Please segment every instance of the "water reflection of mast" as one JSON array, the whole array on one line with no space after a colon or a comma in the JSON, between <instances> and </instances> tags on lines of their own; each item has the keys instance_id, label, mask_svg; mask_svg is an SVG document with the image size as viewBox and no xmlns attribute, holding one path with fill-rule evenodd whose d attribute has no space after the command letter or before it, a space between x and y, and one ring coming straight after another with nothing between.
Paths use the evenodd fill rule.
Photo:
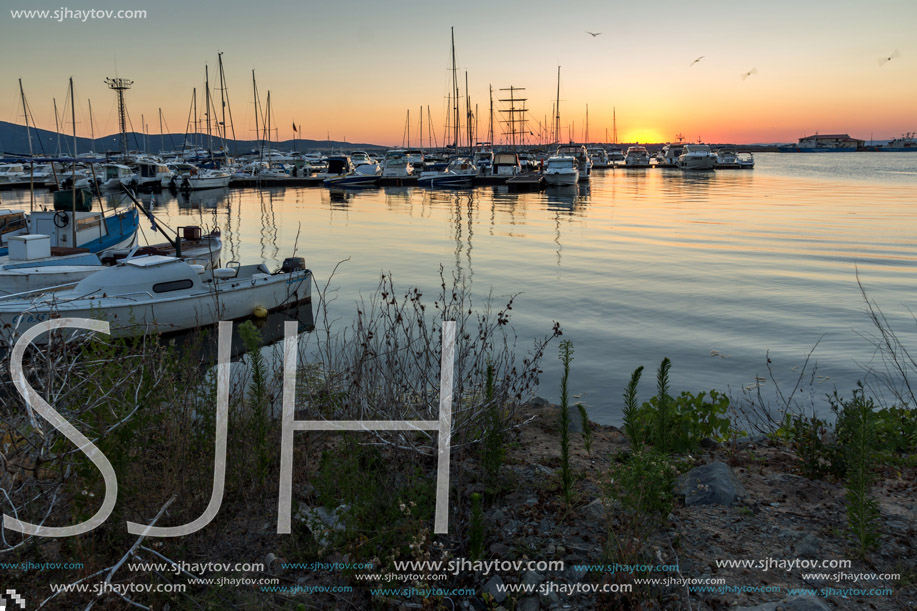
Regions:
<instances>
[{"instance_id":1,"label":"water reflection of mast","mask_svg":"<svg viewBox=\"0 0 917 611\"><path fill-rule=\"evenodd\" d=\"M263 191L260 191L261 217L261 259L267 260L266 250L269 243L272 247L271 252L271 258L276 261L279 250L277 243L277 229L275 217L273 209L273 199L274 195L273 191L269 191L267 202L265 200Z\"/></svg>"},{"instance_id":2,"label":"water reflection of mast","mask_svg":"<svg viewBox=\"0 0 917 611\"><path fill-rule=\"evenodd\" d=\"M463 202L462 194L456 193L453 196L453 216L452 221L455 228L454 238L456 243L455 250L456 271L461 274L463 270L462 255L464 250L464 259L467 265L467 277L470 281L473 276L472 260L471 256L473 232L473 215L475 202L473 196L469 194L467 202ZM463 237L465 221L467 224L467 241ZM463 204L465 209L463 219Z\"/></svg>"}]
</instances>

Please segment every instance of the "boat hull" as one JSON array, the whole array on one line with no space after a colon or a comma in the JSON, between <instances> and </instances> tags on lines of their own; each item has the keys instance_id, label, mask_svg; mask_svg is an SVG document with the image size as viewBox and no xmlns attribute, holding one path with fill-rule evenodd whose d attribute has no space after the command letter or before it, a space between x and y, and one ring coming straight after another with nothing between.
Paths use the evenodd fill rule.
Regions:
<instances>
[{"instance_id":1,"label":"boat hull","mask_svg":"<svg viewBox=\"0 0 917 611\"><path fill-rule=\"evenodd\" d=\"M141 300L149 293L109 297L103 296L90 296L72 299L60 299L53 293L42 295L30 301L0 301L0 344L11 345L25 331L53 317L100 319L109 322L111 337L131 337L154 333L170 333L212 325L223 320L232 320L250 316L257 308L263 308L269 312L300 303L311 301L311 273L308 269L275 275L259 274L209 287L196 294L185 294L146 301ZM35 339L35 343L47 343L48 334Z\"/></svg>"}]
</instances>

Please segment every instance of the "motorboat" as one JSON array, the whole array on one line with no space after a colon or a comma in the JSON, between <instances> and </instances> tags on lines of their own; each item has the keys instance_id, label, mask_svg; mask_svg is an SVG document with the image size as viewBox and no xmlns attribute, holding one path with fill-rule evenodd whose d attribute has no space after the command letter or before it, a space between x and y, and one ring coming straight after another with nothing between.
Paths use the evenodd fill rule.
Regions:
<instances>
[{"instance_id":1,"label":"motorboat","mask_svg":"<svg viewBox=\"0 0 917 611\"><path fill-rule=\"evenodd\" d=\"M152 255L127 259L111 267L106 267L82 279L74 287L54 291L19 294L0 298L0 343L12 345L21 334L39 323L58 317L101 319L108 322L111 335L117 337L139 336L149 333L166 333L197 328L223 321L264 314L277 309L311 300L311 271L306 269L302 258L287 258L279 270L272 272L263 263L244 265L232 261L225 267L209 270L174 257ZM47 342L48 334L37 337L36 343Z\"/></svg>"},{"instance_id":2,"label":"motorboat","mask_svg":"<svg viewBox=\"0 0 917 611\"><path fill-rule=\"evenodd\" d=\"M398 149L394 149L386 152L382 167L382 177L405 177L413 175L413 167L405 151Z\"/></svg>"},{"instance_id":3,"label":"motorboat","mask_svg":"<svg viewBox=\"0 0 917 611\"><path fill-rule=\"evenodd\" d=\"M202 266L206 270L219 267L222 244L219 230L216 229L203 236L200 227L180 227L175 241L128 249L110 249L97 254L86 251L62 255L51 255L50 236L34 234L16 236L10 239L10 251L8 261L0 264L0 296L74 285L87 276L98 271L105 265L113 265L127 258L152 255L177 256L190 264Z\"/></svg>"},{"instance_id":4,"label":"motorboat","mask_svg":"<svg viewBox=\"0 0 917 611\"><path fill-rule=\"evenodd\" d=\"M686 144L683 149L682 153L678 158L678 167L684 170L693 171L714 170L716 159L708 145L700 144Z\"/></svg>"},{"instance_id":5,"label":"motorboat","mask_svg":"<svg viewBox=\"0 0 917 611\"><path fill-rule=\"evenodd\" d=\"M737 160L740 169L753 169L755 163L753 155L751 152L738 152L737 155Z\"/></svg>"},{"instance_id":6,"label":"motorboat","mask_svg":"<svg viewBox=\"0 0 917 611\"><path fill-rule=\"evenodd\" d=\"M715 169L739 169L740 167L737 154L734 150L728 149L719 149L713 153L715 160Z\"/></svg>"},{"instance_id":7,"label":"motorboat","mask_svg":"<svg viewBox=\"0 0 917 611\"><path fill-rule=\"evenodd\" d=\"M684 146L684 142L677 142L675 143L668 143L664 145L660 153L657 157L657 167L665 167L678 168L678 157L682 154Z\"/></svg>"},{"instance_id":8,"label":"motorboat","mask_svg":"<svg viewBox=\"0 0 917 611\"><path fill-rule=\"evenodd\" d=\"M599 147L595 147L588 150L589 157L593 168L605 168L612 167L613 164L609 158L607 151L603 148Z\"/></svg>"},{"instance_id":9,"label":"motorboat","mask_svg":"<svg viewBox=\"0 0 917 611\"><path fill-rule=\"evenodd\" d=\"M101 165L99 170L96 174L100 188L108 190L120 190L122 186L131 186L134 179L134 172L127 165L111 163ZM76 187L87 187L78 181Z\"/></svg>"},{"instance_id":10,"label":"motorboat","mask_svg":"<svg viewBox=\"0 0 917 611\"><path fill-rule=\"evenodd\" d=\"M19 163L15 163L11 164L0 164L0 184L5 183L10 183L19 182L24 179L28 179L28 172L26 172L24 165Z\"/></svg>"},{"instance_id":11,"label":"motorboat","mask_svg":"<svg viewBox=\"0 0 917 611\"><path fill-rule=\"evenodd\" d=\"M160 189L172 178L172 171L163 163L157 160L146 159L138 160L134 163L135 171L132 181L133 186L142 189Z\"/></svg>"},{"instance_id":12,"label":"motorboat","mask_svg":"<svg viewBox=\"0 0 917 611\"><path fill-rule=\"evenodd\" d=\"M624 163L625 167L632 168L646 168L650 167L650 157L645 147L641 145L635 145L628 148L625 155Z\"/></svg>"},{"instance_id":13,"label":"motorboat","mask_svg":"<svg viewBox=\"0 0 917 611\"><path fill-rule=\"evenodd\" d=\"M516 153L508 152L502 152L494 154L492 166L492 174L500 176L514 176L521 173L522 169L519 157Z\"/></svg>"},{"instance_id":14,"label":"motorboat","mask_svg":"<svg viewBox=\"0 0 917 611\"><path fill-rule=\"evenodd\" d=\"M404 151L407 159L411 164L414 172L422 171L425 166L425 157L423 151L419 149L409 149Z\"/></svg>"},{"instance_id":15,"label":"motorboat","mask_svg":"<svg viewBox=\"0 0 917 611\"><path fill-rule=\"evenodd\" d=\"M591 175L592 163L584 145L577 145L571 144L559 146L556 155L561 156L566 155L570 155L576 158L579 169L579 181L588 181Z\"/></svg>"},{"instance_id":16,"label":"motorboat","mask_svg":"<svg viewBox=\"0 0 917 611\"><path fill-rule=\"evenodd\" d=\"M490 174L492 170L494 155L492 146L490 142L482 142L477 144L477 146L472 158L472 161L479 172L482 175Z\"/></svg>"},{"instance_id":17,"label":"motorboat","mask_svg":"<svg viewBox=\"0 0 917 611\"><path fill-rule=\"evenodd\" d=\"M207 169L205 170L200 170L197 174L184 176L180 186L181 190L198 190L218 188L224 188L229 185L232 175L229 171L218 169Z\"/></svg>"},{"instance_id":18,"label":"motorboat","mask_svg":"<svg viewBox=\"0 0 917 611\"><path fill-rule=\"evenodd\" d=\"M621 149L616 147L611 148L607 149L608 159L612 162L625 161L625 154Z\"/></svg>"},{"instance_id":19,"label":"motorboat","mask_svg":"<svg viewBox=\"0 0 917 611\"><path fill-rule=\"evenodd\" d=\"M576 185L579 179L579 168L577 159L571 155L557 155L549 157L545 162L542 173L546 183L552 186L565 186Z\"/></svg>"},{"instance_id":20,"label":"motorboat","mask_svg":"<svg viewBox=\"0 0 917 611\"><path fill-rule=\"evenodd\" d=\"M346 174L333 175L329 176L322 181L324 185L330 187L356 187L363 188L376 186L378 179L382 174L382 169L378 164L372 163L364 163L355 167L348 161L349 170ZM334 158L329 158L329 170L332 166L336 166L341 160L330 163ZM341 167L346 167L342 163ZM343 159L347 159L346 155Z\"/></svg>"},{"instance_id":21,"label":"motorboat","mask_svg":"<svg viewBox=\"0 0 917 611\"><path fill-rule=\"evenodd\" d=\"M466 157L456 157L451 160L446 168L441 172L423 172L418 179L418 185L436 188L460 188L472 186L473 180L478 173L478 169L470 159Z\"/></svg>"}]
</instances>

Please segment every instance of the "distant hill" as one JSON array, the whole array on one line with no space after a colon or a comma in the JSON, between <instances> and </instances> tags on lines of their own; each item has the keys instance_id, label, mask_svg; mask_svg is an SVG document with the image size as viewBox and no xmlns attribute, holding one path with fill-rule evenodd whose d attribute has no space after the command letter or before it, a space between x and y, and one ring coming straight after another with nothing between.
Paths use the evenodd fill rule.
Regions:
<instances>
[{"instance_id":1,"label":"distant hill","mask_svg":"<svg viewBox=\"0 0 917 611\"><path fill-rule=\"evenodd\" d=\"M62 155L72 155L73 137L48 130L33 128L28 129L23 125L0 121L0 153L6 156L27 156L30 150L29 139L29 132L31 132L31 149L34 155L56 155L59 150ZM301 151L340 149L353 150L374 150L390 148L385 146L365 143L351 143L339 141L288 140L280 142L272 142L270 147L291 152L294 148ZM76 141L77 153L85 153L93 150L102 155L106 152L118 153L121 148L120 134L116 134L94 139L77 137ZM157 153L161 150L180 150L185 139L185 134L146 135L146 150L151 153ZM227 140L227 148L234 154L243 154L257 148L257 141ZM128 135L128 146L130 150L144 151L144 135L131 131ZM199 136L200 143L206 147L207 136ZM188 141L188 147L192 146L193 134ZM218 146L218 139L214 139L214 147Z\"/></svg>"}]
</instances>

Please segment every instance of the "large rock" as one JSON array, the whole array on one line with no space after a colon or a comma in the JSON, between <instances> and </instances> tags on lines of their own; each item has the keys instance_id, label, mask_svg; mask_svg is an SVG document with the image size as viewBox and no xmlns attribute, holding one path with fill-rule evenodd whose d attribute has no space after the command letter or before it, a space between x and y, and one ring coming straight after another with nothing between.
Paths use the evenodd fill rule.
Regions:
<instances>
[{"instance_id":1,"label":"large rock","mask_svg":"<svg viewBox=\"0 0 917 611\"><path fill-rule=\"evenodd\" d=\"M745 497L746 493L730 468L724 462L716 461L693 469L676 480L676 489L677 493L684 496L686 506L715 504L728 506L737 503L740 499Z\"/></svg>"},{"instance_id":2,"label":"large rock","mask_svg":"<svg viewBox=\"0 0 917 611\"><path fill-rule=\"evenodd\" d=\"M499 575L495 575L488 580L482 588L482 592L490 594L496 603L502 603L507 597L507 595L503 588L503 582Z\"/></svg>"}]
</instances>

